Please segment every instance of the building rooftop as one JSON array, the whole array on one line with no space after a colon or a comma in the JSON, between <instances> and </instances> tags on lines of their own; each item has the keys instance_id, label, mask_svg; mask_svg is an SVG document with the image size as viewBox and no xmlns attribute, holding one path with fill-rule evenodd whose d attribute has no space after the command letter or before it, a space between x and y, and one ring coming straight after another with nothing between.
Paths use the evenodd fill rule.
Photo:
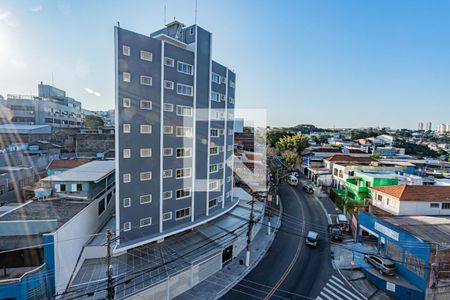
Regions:
<instances>
[{"instance_id":1,"label":"building rooftop","mask_svg":"<svg viewBox=\"0 0 450 300\"><path fill-rule=\"evenodd\" d=\"M62 225L68 221L91 203L91 201L87 200L68 199L64 198L59 198L57 199L41 201L32 200L17 208L9 211L0 216L0 221L46 220L57 220L58 227Z\"/></svg>"},{"instance_id":2,"label":"building rooftop","mask_svg":"<svg viewBox=\"0 0 450 300\"><path fill-rule=\"evenodd\" d=\"M450 246L450 216L397 216L393 217L389 216L377 216L381 219L408 232L413 235L422 239L423 240L434 243L437 243L441 245Z\"/></svg>"},{"instance_id":3,"label":"building rooftop","mask_svg":"<svg viewBox=\"0 0 450 300\"><path fill-rule=\"evenodd\" d=\"M324 159L325 160L331 162L360 163L370 163L378 161L370 157L360 156L354 156L342 154L336 154L332 156Z\"/></svg>"},{"instance_id":4,"label":"building rooftop","mask_svg":"<svg viewBox=\"0 0 450 300\"><path fill-rule=\"evenodd\" d=\"M48 165L47 169L71 169L77 167L78 167L91 161L90 159L81 158L79 159L66 159L52 160L52 162Z\"/></svg>"},{"instance_id":5,"label":"building rooftop","mask_svg":"<svg viewBox=\"0 0 450 300\"><path fill-rule=\"evenodd\" d=\"M450 186L441 186L419 185L404 185L391 186L387 186L371 187L370 189L376 192L384 194L398 199L401 201L440 201L445 200L450 201Z\"/></svg>"},{"instance_id":6,"label":"building rooftop","mask_svg":"<svg viewBox=\"0 0 450 300\"><path fill-rule=\"evenodd\" d=\"M66 171L62 173L56 174L42 179L42 181L64 181L91 182L98 182L110 174L115 170L115 160L96 160L82 165Z\"/></svg>"}]
</instances>

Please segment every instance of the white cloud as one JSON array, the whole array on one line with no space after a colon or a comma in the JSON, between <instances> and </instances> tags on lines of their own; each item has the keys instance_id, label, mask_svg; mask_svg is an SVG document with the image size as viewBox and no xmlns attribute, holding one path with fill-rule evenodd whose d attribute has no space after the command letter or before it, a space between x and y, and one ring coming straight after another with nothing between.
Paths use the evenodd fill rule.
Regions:
<instances>
[{"instance_id":1,"label":"white cloud","mask_svg":"<svg viewBox=\"0 0 450 300\"><path fill-rule=\"evenodd\" d=\"M25 61L24 63L23 61L12 58L10 60L10 63L14 68L19 69L25 69L26 67Z\"/></svg>"},{"instance_id":2,"label":"white cloud","mask_svg":"<svg viewBox=\"0 0 450 300\"><path fill-rule=\"evenodd\" d=\"M30 6L30 11L34 12L38 12L42 10L43 6L40 4L39 4L32 6L31 8Z\"/></svg>"},{"instance_id":3,"label":"white cloud","mask_svg":"<svg viewBox=\"0 0 450 300\"><path fill-rule=\"evenodd\" d=\"M98 92L93 90L94 89L89 88L85 88L85 90L86 92L95 96L100 97L101 95L102 94Z\"/></svg>"},{"instance_id":4,"label":"white cloud","mask_svg":"<svg viewBox=\"0 0 450 300\"><path fill-rule=\"evenodd\" d=\"M13 15L12 14L10 11L3 11L5 12L0 12L0 20L5 20Z\"/></svg>"}]
</instances>

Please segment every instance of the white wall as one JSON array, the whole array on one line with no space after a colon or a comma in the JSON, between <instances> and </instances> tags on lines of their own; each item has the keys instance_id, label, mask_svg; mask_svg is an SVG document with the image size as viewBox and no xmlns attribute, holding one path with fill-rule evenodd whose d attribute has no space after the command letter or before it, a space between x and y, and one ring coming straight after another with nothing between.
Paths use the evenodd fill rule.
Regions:
<instances>
[{"instance_id":1,"label":"white wall","mask_svg":"<svg viewBox=\"0 0 450 300\"><path fill-rule=\"evenodd\" d=\"M98 217L98 203L105 198L108 193L115 187L113 185L110 190L101 197L95 200L69 221L59 228L54 234L55 262L55 281L56 293L63 291L66 287L74 270L81 252L86 242L91 238L92 234L96 233L111 215L111 211L114 207L114 195L105 211Z\"/></svg>"},{"instance_id":2,"label":"white wall","mask_svg":"<svg viewBox=\"0 0 450 300\"><path fill-rule=\"evenodd\" d=\"M379 195L383 198L380 202L378 199L378 194L374 193L372 201L373 205L390 213L394 215L450 215L450 209L442 209L442 202L414 201L401 201L383 195ZM429 205L432 203L438 203L440 207L433 208ZM389 204L387 203L389 198Z\"/></svg>"}]
</instances>

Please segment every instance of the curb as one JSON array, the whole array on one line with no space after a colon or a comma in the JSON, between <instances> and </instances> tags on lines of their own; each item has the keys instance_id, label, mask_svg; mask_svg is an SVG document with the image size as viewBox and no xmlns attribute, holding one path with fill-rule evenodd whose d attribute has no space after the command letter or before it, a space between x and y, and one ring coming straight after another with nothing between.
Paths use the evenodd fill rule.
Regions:
<instances>
[{"instance_id":1,"label":"curb","mask_svg":"<svg viewBox=\"0 0 450 300\"><path fill-rule=\"evenodd\" d=\"M262 259L264 257L271 246L275 238L275 236L281 224L282 215L283 211L283 206L281 200L280 201L280 207L278 221L271 235L273 236L271 238L264 249L251 266L250 266L233 282L224 288L212 298L208 298L211 299L219 299L227 293L255 268Z\"/></svg>"}]
</instances>

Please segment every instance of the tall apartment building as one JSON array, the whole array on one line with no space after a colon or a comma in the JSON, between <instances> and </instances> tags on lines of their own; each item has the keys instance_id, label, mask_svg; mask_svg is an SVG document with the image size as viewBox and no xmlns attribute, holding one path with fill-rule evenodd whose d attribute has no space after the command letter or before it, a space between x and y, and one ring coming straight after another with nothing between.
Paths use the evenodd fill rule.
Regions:
<instances>
[{"instance_id":1,"label":"tall apartment building","mask_svg":"<svg viewBox=\"0 0 450 300\"><path fill-rule=\"evenodd\" d=\"M418 122L417 126L417 130L421 131L422 130L424 129L424 125L423 122Z\"/></svg>"},{"instance_id":2,"label":"tall apartment building","mask_svg":"<svg viewBox=\"0 0 450 300\"><path fill-rule=\"evenodd\" d=\"M432 122L427 122L425 128L426 131L431 131L432 129Z\"/></svg>"},{"instance_id":3,"label":"tall apartment building","mask_svg":"<svg viewBox=\"0 0 450 300\"><path fill-rule=\"evenodd\" d=\"M50 125L56 127L81 127L83 120L81 110L81 103L72 98L66 96L66 92L50 85L46 85L41 82L38 86L38 96L20 95L7 95L7 99L0 99L0 123L24 124L29 125Z\"/></svg>"},{"instance_id":4,"label":"tall apartment building","mask_svg":"<svg viewBox=\"0 0 450 300\"><path fill-rule=\"evenodd\" d=\"M440 133L445 133L450 132L450 124L439 124L437 127L437 132Z\"/></svg>"},{"instance_id":5,"label":"tall apartment building","mask_svg":"<svg viewBox=\"0 0 450 300\"><path fill-rule=\"evenodd\" d=\"M175 234L211 220L227 212L237 204L232 195L232 163L233 148L234 120L235 73L224 66L212 60L212 34L197 25L187 27L175 20L164 28L149 35L144 35L115 27L116 91L116 167L117 172L116 223L119 235L117 249L124 250Z\"/></svg>"}]
</instances>

